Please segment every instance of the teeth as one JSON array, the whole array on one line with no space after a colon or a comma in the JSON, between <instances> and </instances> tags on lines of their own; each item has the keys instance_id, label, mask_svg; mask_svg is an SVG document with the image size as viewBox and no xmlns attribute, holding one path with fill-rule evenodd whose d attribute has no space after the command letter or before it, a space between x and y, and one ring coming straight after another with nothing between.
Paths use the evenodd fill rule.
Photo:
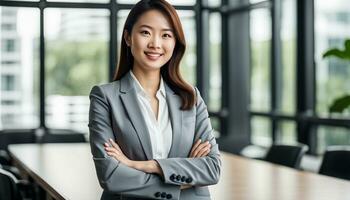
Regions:
<instances>
[{"instance_id":1,"label":"teeth","mask_svg":"<svg viewBox=\"0 0 350 200\"><path fill-rule=\"evenodd\" d=\"M147 55L152 56L160 56L162 54L152 53L146 53Z\"/></svg>"}]
</instances>

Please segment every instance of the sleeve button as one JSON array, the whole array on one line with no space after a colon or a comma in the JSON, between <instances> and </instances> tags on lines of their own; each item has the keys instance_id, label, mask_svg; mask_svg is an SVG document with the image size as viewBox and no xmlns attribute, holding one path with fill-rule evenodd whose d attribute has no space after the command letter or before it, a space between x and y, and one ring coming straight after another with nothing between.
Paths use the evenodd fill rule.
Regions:
<instances>
[{"instance_id":1,"label":"sleeve button","mask_svg":"<svg viewBox=\"0 0 350 200\"><path fill-rule=\"evenodd\" d=\"M176 178L177 181L180 181L181 177L181 175L177 175Z\"/></svg>"},{"instance_id":2,"label":"sleeve button","mask_svg":"<svg viewBox=\"0 0 350 200\"><path fill-rule=\"evenodd\" d=\"M187 177L183 176L182 175L181 182L185 182L186 178Z\"/></svg>"},{"instance_id":3,"label":"sleeve button","mask_svg":"<svg viewBox=\"0 0 350 200\"><path fill-rule=\"evenodd\" d=\"M186 183L191 183L192 182L192 178L190 177L186 179Z\"/></svg>"},{"instance_id":4,"label":"sleeve button","mask_svg":"<svg viewBox=\"0 0 350 200\"><path fill-rule=\"evenodd\" d=\"M157 198L161 196L161 193L160 192L156 192L155 194L155 198L156 196Z\"/></svg>"},{"instance_id":5,"label":"sleeve button","mask_svg":"<svg viewBox=\"0 0 350 200\"><path fill-rule=\"evenodd\" d=\"M171 199L172 197L172 195L171 194L167 194L166 197L167 199Z\"/></svg>"},{"instance_id":6,"label":"sleeve button","mask_svg":"<svg viewBox=\"0 0 350 200\"><path fill-rule=\"evenodd\" d=\"M164 192L161 193L161 198L165 198L167 194Z\"/></svg>"},{"instance_id":7,"label":"sleeve button","mask_svg":"<svg viewBox=\"0 0 350 200\"><path fill-rule=\"evenodd\" d=\"M176 174L172 174L169 178L170 178L170 180L174 181L175 177L176 179Z\"/></svg>"}]
</instances>

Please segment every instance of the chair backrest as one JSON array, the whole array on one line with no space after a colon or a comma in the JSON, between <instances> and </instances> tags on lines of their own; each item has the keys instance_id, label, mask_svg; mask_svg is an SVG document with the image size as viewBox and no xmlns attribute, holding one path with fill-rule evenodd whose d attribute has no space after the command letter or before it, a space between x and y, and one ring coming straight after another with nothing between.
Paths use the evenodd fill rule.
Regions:
<instances>
[{"instance_id":1,"label":"chair backrest","mask_svg":"<svg viewBox=\"0 0 350 200\"><path fill-rule=\"evenodd\" d=\"M36 139L36 137L34 131L35 130L4 130L0 131L0 149L8 151L8 145L11 144L20 144L31 143L35 143Z\"/></svg>"},{"instance_id":2,"label":"chair backrest","mask_svg":"<svg viewBox=\"0 0 350 200\"><path fill-rule=\"evenodd\" d=\"M331 146L333 147L328 147L323 157L323 160L320 168L319 173L324 175L350 180L350 146Z\"/></svg>"},{"instance_id":3,"label":"chair backrest","mask_svg":"<svg viewBox=\"0 0 350 200\"><path fill-rule=\"evenodd\" d=\"M19 191L16 184L17 179L10 173L2 169L0 169L0 199L3 200L18 200L22 199Z\"/></svg>"},{"instance_id":4,"label":"chair backrest","mask_svg":"<svg viewBox=\"0 0 350 200\"><path fill-rule=\"evenodd\" d=\"M41 139L40 138L39 143L82 143L86 142L86 140L84 134L80 133L73 133L55 134L48 133L44 135L43 135Z\"/></svg>"},{"instance_id":5,"label":"chair backrest","mask_svg":"<svg viewBox=\"0 0 350 200\"><path fill-rule=\"evenodd\" d=\"M296 145L287 145L273 144L268 151L264 160L270 162L277 164L283 165L289 167L299 169L301 160L303 156L309 148L307 146L302 144Z\"/></svg>"}]
</instances>

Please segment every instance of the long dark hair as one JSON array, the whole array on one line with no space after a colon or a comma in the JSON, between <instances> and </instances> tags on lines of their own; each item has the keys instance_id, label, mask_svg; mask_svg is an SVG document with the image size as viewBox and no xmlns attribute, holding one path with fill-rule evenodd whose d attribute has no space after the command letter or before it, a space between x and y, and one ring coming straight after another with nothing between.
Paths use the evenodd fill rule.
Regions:
<instances>
[{"instance_id":1,"label":"long dark hair","mask_svg":"<svg viewBox=\"0 0 350 200\"><path fill-rule=\"evenodd\" d=\"M187 83L182 77L180 73L180 62L184 54L186 48L186 44L184 35L181 23L176 11L169 3L164 0L141 0L132 8L126 20L124 27L121 42L121 46L119 63L114 76L114 80L119 80L133 67L134 59L131 53L131 49L128 46L125 40L125 31L129 34L131 34L134 25L137 21L140 16L147 11L155 9L160 11L166 15L167 15L173 27L176 40L176 42L172 57L170 59L165 65L161 67L161 74L163 79L176 94L179 95L182 100L181 110L188 110L192 108L195 104L196 100L195 92L192 86Z\"/></svg>"}]
</instances>

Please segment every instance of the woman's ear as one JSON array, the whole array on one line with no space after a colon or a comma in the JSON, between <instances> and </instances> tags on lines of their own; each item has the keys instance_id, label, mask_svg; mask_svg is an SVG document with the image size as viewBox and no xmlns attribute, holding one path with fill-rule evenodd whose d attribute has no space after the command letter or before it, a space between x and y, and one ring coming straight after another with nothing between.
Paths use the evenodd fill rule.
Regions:
<instances>
[{"instance_id":1,"label":"woman's ear","mask_svg":"<svg viewBox=\"0 0 350 200\"><path fill-rule=\"evenodd\" d=\"M127 30L124 30L124 39L128 47L129 46L130 48L131 43L131 39L129 34Z\"/></svg>"}]
</instances>

